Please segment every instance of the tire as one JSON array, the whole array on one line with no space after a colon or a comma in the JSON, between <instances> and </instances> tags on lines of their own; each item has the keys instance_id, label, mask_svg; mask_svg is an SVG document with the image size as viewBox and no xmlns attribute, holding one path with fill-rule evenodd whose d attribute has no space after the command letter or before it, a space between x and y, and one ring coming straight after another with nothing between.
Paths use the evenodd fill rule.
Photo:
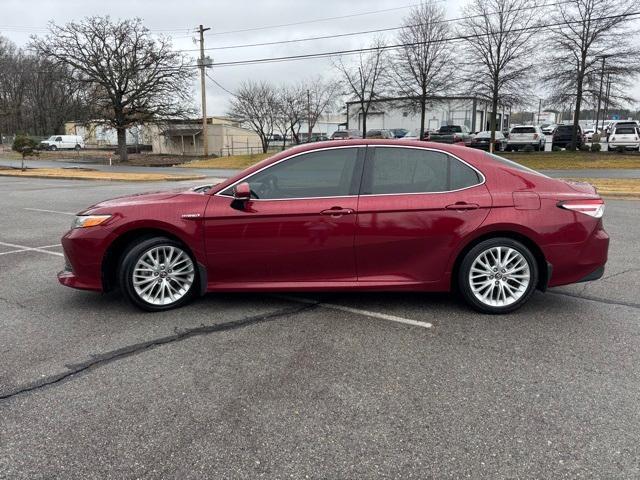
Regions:
<instances>
[{"instance_id":1,"label":"tire","mask_svg":"<svg viewBox=\"0 0 640 480\"><path fill-rule=\"evenodd\" d=\"M57 146L53 145L52 144L49 148L50 151L57 151Z\"/></svg>"},{"instance_id":2,"label":"tire","mask_svg":"<svg viewBox=\"0 0 640 480\"><path fill-rule=\"evenodd\" d=\"M458 288L463 298L471 307L480 312L491 314L502 314L514 311L521 307L530 297L535 289L538 282L538 267L535 258L528 248L520 242L506 237L497 237L482 241L467 252L461 262L457 277ZM514 271L506 280L501 277L503 273L498 265L496 254L499 250L501 254L501 260L507 259L508 263L503 266L508 274L510 268ZM481 267L482 263L492 268ZM496 275L502 278L496 280ZM472 278L472 266L474 270ZM498 268L497 272L493 268Z\"/></svg>"},{"instance_id":3,"label":"tire","mask_svg":"<svg viewBox=\"0 0 640 480\"><path fill-rule=\"evenodd\" d=\"M177 308L184 305L190 301L198 290L198 282L197 263L185 246L178 242L165 237L153 237L133 244L123 255L119 268L119 284L127 299L134 305L143 310L155 312ZM172 262L174 268L170 268L165 263L167 259ZM140 284L134 286L134 275Z\"/></svg>"},{"instance_id":4,"label":"tire","mask_svg":"<svg viewBox=\"0 0 640 480\"><path fill-rule=\"evenodd\" d=\"M81 146L78 144L76 144L74 148L76 151L80 151L81 150Z\"/></svg>"}]
</instances>

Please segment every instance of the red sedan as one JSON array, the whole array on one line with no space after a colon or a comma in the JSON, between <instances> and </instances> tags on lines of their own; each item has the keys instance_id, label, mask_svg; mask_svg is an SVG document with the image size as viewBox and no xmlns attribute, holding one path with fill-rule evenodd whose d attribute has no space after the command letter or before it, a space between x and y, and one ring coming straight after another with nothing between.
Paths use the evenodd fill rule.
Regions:
<instances>
[{"instance_id":1,"label":"red sedan","mask_svg":"<svg viewBox=\"0 0 640 480\"><path fill-rule=\"evenodd\" d=\"M363 290L448 291L456 289L471 306L485 313L511 312L525 303L534 290L601 278L607 258L609 238L602 225L604 203L591 185L552 179L506 159L464 147L407 140L350 140L298 146L269 158L218 185L124 197L99 203L78 214L72 229L62 239L67 265L58 277L62 285L103 292L119 286L136 306L153 311L181 306L200 293L224 291L312 291Z\"/></svg>"}]
</instances>

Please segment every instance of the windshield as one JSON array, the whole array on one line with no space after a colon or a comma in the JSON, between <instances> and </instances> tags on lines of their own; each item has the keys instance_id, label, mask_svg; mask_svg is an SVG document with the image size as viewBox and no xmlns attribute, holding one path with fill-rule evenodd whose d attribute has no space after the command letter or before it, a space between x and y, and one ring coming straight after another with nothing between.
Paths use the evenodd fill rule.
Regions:
<instances>
[{"instance_id":1,"label":"windshield","mask_svg":"<svg viewBox=\"0 0 640 480\"><path fill-rule=\"evenodd\" d=\"M530 168L524 166L518 163L503 157L493 154L487 152L485 155L489 156L491 159L509 167L512 168L529 173L539 175L544 177L549 178L549 177L545 175Z\"/></svg>"},{"instance_id":2,"label":"windshield","mask_svg":"<svg viewBox=\"0 0 640 480\"><path fill-rule=\"evenodd\" d=\"M55 140L57 136L53 135L55 136L51 136L46 140L51 141L55 141Z\"/></svg>"},{"instance_id":3,"label":"windshield","mask_svg":"<svg viewBox=\"0 0 640 480\"><path fill-rule=\"evenodd\" d=\"M439 132L440 133L461 133L463 129L459 126L451 125L449 126L444 126L440 127Z\"/></svg>"}]
</instances>

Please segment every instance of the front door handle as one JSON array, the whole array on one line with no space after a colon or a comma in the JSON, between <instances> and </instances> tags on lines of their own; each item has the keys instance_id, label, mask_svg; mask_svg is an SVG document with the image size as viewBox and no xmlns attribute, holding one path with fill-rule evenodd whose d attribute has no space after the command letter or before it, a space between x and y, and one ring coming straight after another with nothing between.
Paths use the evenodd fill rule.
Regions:
<instances>
[{"instance_id":1,"label":"front door handle","mask_svg":"<svg viewBox=\"0 0 640 480\"><path fill-rule=\"evenodd\" d=\"M344 208L337 206L332 207L332 208L324 210L320 212L323 215L328 215L336 218L344 215L348 215L354 213L354 210L348 208Z\"/></svg>"},{"instance_id":2,"label":"front door handle","mask_svg":"<svg viewBox=\"0 0 640 480\"><path fill-rule=\"evenodd\" d=\"M478 209L479 208L478 204L463 202L456 202L456 203L448 205L444 208L451 210L455 210L459 211L470 210Z\"/></svg>"}]
</instances>

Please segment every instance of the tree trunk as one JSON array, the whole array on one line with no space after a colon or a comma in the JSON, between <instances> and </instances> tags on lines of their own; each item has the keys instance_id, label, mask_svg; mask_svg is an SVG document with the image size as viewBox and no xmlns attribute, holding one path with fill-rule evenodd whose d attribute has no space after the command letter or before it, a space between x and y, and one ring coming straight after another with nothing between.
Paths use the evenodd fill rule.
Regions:
<instances>
[{"instance_id":1,"label":"tree trunk","mask_svg":"<svg viewBox=\"0 0 640 480\"><path fill-rule=\"evenodd\" d=\"M267 153L268 148L269 144L268 139L267 141L266 135L262 135L261 138L262 147L263 153Z\"/></svg>"},{"instance_id":2,"label":"tree trunk","mask_svg":"<svg viewBox=\"0 0 640 480\"><path fill-rule=\"evenodd\" d=\"M120 162L126 162L128 159L126 139L126 127L117 127L117 131L118 153L120 160Z\"/></svg>"},{"instance_id":3,"label":"tree trunk","mask_svg":"<svg viewBox=\"0 0 640 480\"><path fill-rule=\"evenodd\" d=\"M425 123L426 111L426 96L424 93L421 98L421 106L420 104L421 109L420 126L419 138L420 140L424 140Z\"/></svg>"},{"instance_id":4,"label":"tree trunk","mask_svg":"<svg viewBox=\"0 0 640 480\"><path fill-rule=\"evenodd\" d=\"M498 103L498 93L494 90L492 97L492 109L490 123L490 128L491 132L490 139L490 143L489 147L491 153L494 151L495 136L496 128L497 113Z\"/></svg>"},{"instance_id":5,"label":"tree trunk","mask_svg":"<svg viewBox=\"0 0 640 480\"><path fill-rule=\"evenodd\" d=\"M572 131L571 144L571 150L576 150L577 146L577 138L582 98L583 93L583 89L584 73L580 72L577 79L577 91L576 102L574 112L573 127Z\"/></svg>"},{"instance_id":6,"label":"tree trunk","mask_svg":"<svg viewBox=\"0 0 640 480\"><path fill-rule=\"evenodd\" d=\"M362 137L363 139L366 138L366 130L367 132L366 125L367 115L367 111L361 106L362 120Z\"/></svg>"}]
</instances>

